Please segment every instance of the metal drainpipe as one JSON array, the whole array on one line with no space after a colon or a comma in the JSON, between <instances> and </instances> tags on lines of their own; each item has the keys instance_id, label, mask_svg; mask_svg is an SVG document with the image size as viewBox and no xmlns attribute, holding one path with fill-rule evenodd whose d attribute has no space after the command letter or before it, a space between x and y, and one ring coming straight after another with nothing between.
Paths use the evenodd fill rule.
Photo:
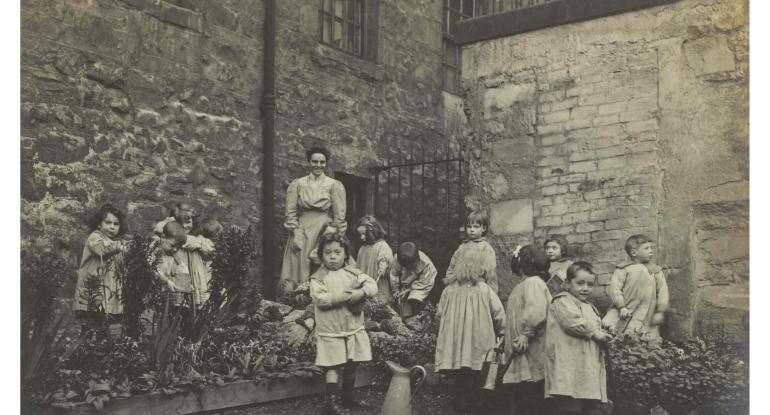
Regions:
<instances>
[{"instance_id":1,"label":"metal drainpipe","mask_svg":"<svg viewBox=\"0 0 770 415\"><path fill-rule=\"evenodd\" d=\"M277 282L274 270L275 259L273 246L275 242L274 175L274 154L276 102L275 81L276 23L276 5L275 0L264 0L265 9L263 61L262 121L263 160L262 191L262 217L263 233L262 237L263 271L262 279L263 289L263 295L268 299L275 299L275 293Z\"/></svg>"}]
</instances>

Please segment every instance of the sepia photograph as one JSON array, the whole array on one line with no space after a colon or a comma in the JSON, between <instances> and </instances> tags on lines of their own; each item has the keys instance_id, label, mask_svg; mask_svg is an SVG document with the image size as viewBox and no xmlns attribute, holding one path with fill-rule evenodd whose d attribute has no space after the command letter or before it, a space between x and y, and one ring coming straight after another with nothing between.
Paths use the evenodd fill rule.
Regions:
<instances>
[{"instance_id":1,"label":"sepia photograph","mask_svg":"<svg viewBox=\"0 0 770 415\"><path fill-rule=\"evenodd\" d=\"M19 181L9 181L12 202L19 184L20 245L7 247L14 282L8 296L20 299L7 326L19 325L19 384L8 388L24 414L415 415L749 415L749 0L21 0L18 24L19 71L8 124L19 125L20 145L5 156L18 166Z\"/></svg>"}]
</instances>

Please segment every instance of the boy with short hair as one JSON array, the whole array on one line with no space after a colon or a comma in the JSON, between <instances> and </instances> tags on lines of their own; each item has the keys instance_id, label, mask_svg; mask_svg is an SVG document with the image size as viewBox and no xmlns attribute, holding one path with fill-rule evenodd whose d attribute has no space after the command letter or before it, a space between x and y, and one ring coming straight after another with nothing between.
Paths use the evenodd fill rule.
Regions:
<instances>
[{"instance_id":1,"label":"boy with short hair","mask_svg":"<svg viewBox=\"0 0 770 415\"><path fill-rule=\"evenodd\" d=\"M637 234L628 238L625 244L625 250L631 259L618 264L610 282L610 295L613 305L603 320L604 325L617 334L640 332L643 338L651 340L660 340L659 325L663 322L664 313L669 304L669 294L667 284L661 267L651 261L654 253L653 241L645 235Z\"/></svg>"},{"instance_id":2,"label":"boy with short hair","mask_svg":"<svg viewBox=\"0 0 770 415\"><path fill-rule=\"evenodd\" d=\"M415 242L404 242L399 247L391 263L389 275L394 299L397 303L401 317L406 318L417 314L422 308L434 285L437 271L433 263L424 252L420 251Z\"/></svg>"}]
</instances>

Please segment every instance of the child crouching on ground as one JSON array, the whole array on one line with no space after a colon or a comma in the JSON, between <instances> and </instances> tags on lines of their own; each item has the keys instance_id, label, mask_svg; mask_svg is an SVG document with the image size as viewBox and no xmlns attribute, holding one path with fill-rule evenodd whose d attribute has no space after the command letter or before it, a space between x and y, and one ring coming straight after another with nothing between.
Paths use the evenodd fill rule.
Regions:
<instances>
[{"instance_id":1,"label":"child crouching on ground","mask_svg":"<svg viewBox=\"0 0 770 415\"><path fill-rule=\"evenodd\" d=\"M611 339L611 335L602 329L599 313L588 300L597 280L590 263L579 261L572 264L567 270L566 283L567 290L555 295L549 308L546 325L545 348L545 396L552 399L553 415L580 414L597 414L599 402L607 402L606 373L604 354L601 345Z\"/></svg>"},{"instance_id":2,"label":"child crouching on ground","mask_svg":"<svg viewBox=\"0 0 770 415\"><path fill-rule=\"evenodd\" d=\"M372 360L371 346L365 327L365 321L362 304L368 298L373 298L377 293L377 284L373 279L354 268L345 264L350 255L350 246L344 235L335 232L323 234L319 239L318 252L321 266L310 278L310 292L315 308L317 347L315 364L325 370L326 388L326 402L323 414L340 414L344 409L363 405L353 399L353 390L357 363ZM341 399L336 395L340 372L342 372L342 390Z\"/></svg>"}]
</instances>

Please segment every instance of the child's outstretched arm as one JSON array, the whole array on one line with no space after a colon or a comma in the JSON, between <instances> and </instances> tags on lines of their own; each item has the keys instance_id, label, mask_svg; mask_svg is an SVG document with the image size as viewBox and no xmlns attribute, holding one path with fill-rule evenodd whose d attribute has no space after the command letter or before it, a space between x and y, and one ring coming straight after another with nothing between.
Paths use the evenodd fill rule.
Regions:
<instances>
[{"instance_id":1,"label":"child's outstretched arm","mask_svg":"<svg viewBox=\"0 0 770 415\"><path fill-rule=\"evenodd\" d=\"M87 238L86 244L91 251L100 256L104 256L125 250L125 246L124 242L111 239L99 232L94 232Z\"/></svg>"},{"instance_id":2,"label":"child's outstretched arm","mask_svg":"<svg viewBox=\"0 0 770 415\"><path fill-rule=\"evenodd\" d=\"M566 333L572 336L592 340L603 341L609 338L610 335L600 330L592 330L588 327L587 323L578 306L568 299L563 299L552 302L550 311L561 327Z\"/></svg>"},{"instance_id":3,"label":"child's outstretched arm","mask_svg":"<svg viewBox=\"0 0 770 415\"><path fill-rule=\"evenodd\" d=\"M311 279L310 284L310 293L313 300L321 310L329 310L347 302L351 296L350 292L345 292L333 293L329 291L327 285L323 282L316 279Z\"/></svg>"},{"instance_id":4,"label":"child's outstretched arm","mask_svg":"<svg viewBox=\"0 0 770 415\"><path fill-rule=\"evenodd\" d=\"M418 276L417 274L415 279L411 281L411 288L415 290L420 290L432 288L435 282L435 279L437 275L437 270L433 264L429 263Z\"/></svg>"}]
</instances>

